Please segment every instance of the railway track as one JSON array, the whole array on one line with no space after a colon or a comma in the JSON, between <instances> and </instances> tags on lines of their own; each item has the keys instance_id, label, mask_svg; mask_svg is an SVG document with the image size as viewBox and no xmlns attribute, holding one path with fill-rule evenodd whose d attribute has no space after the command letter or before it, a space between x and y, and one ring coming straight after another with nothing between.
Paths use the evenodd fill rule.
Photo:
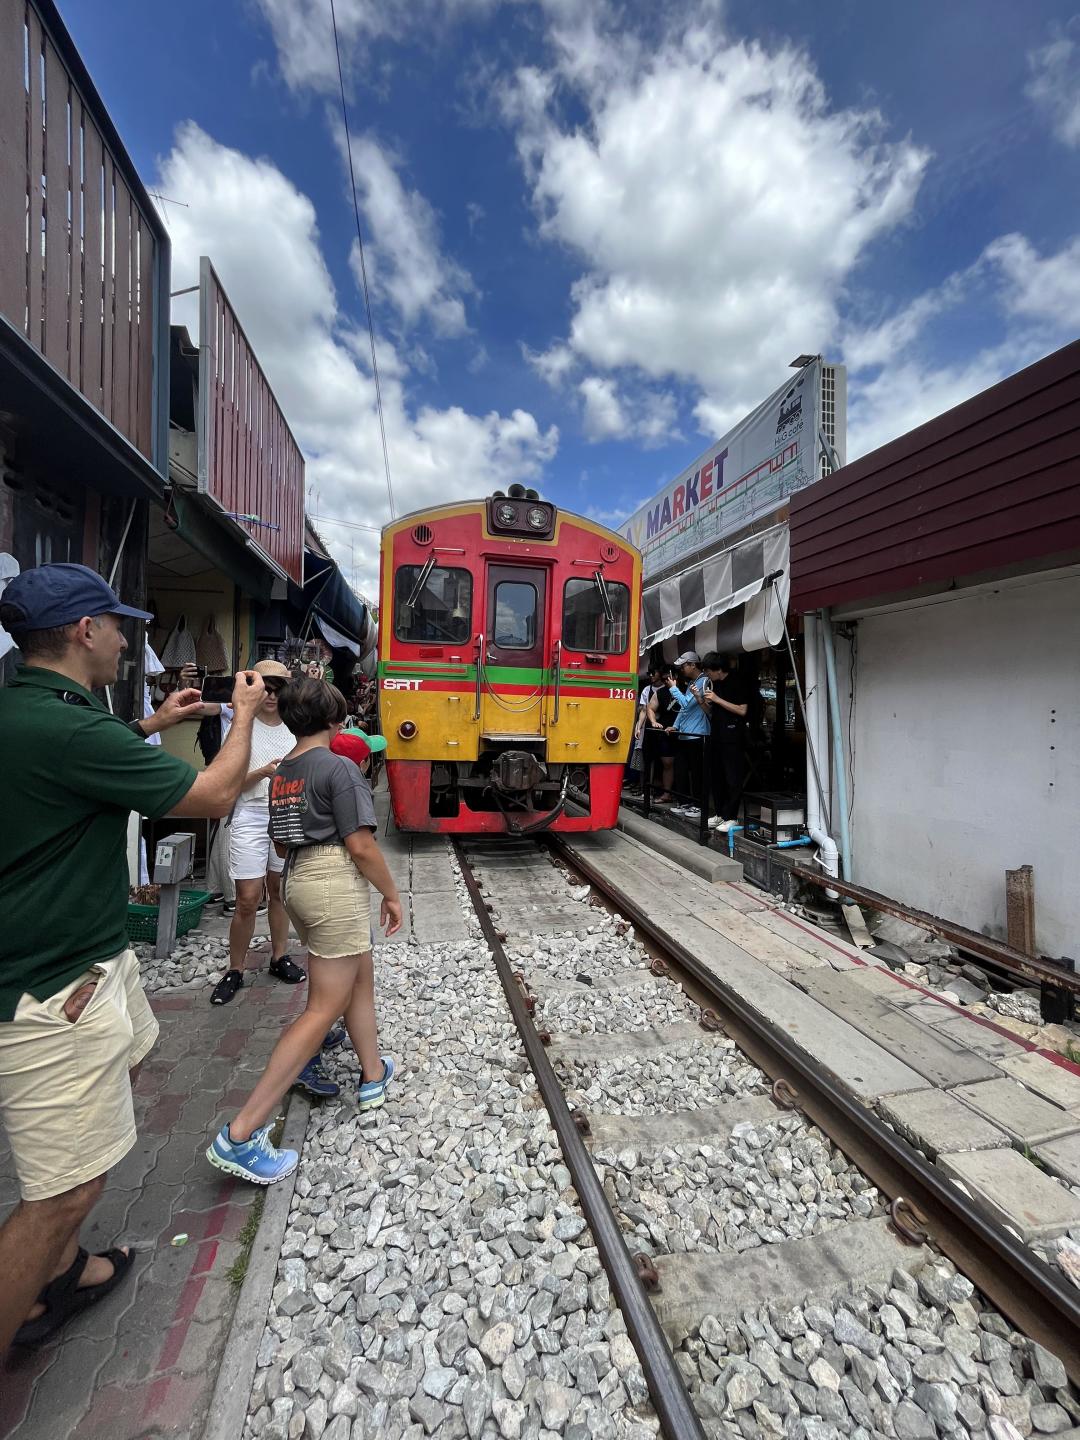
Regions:
<instances>
[{"instance_id":1,"label":"railway track","mask_svg":"<svg viewBox=\"0 0 1080 1440\"><path fill-rule=\"evenodd\" d=\"M812 1440L883 1435L915 1440L951 1433L1003 1440L1080 1426L1080 1404L1067 1380L1080 1381L1080 1295L1025 1244L988 1218L931 1163L827 1074L810 1065L781 1028L764 1021L592 865L552 839L458 841L456 856L596 1244L639 1356L662 1431L669 1437L784 1435Z\"/></svg>"}]
</instances>

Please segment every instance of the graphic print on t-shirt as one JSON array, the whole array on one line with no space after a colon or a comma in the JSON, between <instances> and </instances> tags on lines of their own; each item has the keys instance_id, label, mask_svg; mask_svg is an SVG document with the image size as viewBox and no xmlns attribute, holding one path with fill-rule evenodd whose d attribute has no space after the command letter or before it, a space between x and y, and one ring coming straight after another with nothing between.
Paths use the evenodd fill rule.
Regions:
<instances>
[{"instance_id":1,"label":"graphic print on t-shirt","mask_svg":"<svg viewBox=\"0 0 1080 1440\"><path fill-rule=\"evenodd\" d=\"M289 779L276 774L271 781L269 801L271 838L274 842L289 847L303 846L306 842L302 816L307 812L306 778Z\"/></svg>"}]
</instances>

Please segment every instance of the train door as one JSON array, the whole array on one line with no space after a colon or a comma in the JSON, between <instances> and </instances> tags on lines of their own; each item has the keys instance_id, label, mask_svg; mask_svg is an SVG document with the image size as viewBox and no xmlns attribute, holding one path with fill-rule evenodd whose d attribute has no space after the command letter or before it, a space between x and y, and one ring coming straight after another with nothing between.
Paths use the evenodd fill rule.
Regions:
<instances>
[{"instance_id":1,"label":"train door","mask_svg":"<svg viewBox=\"0 0 1080 1440\"><path fill-rule=\"evenodd\" d=\"M487 623L482 701L481 730L484 735L542 735L544 671L547 662L547 571L542 567L493 564L488 567L486 619Z\"/></svg>"}]
</instances>

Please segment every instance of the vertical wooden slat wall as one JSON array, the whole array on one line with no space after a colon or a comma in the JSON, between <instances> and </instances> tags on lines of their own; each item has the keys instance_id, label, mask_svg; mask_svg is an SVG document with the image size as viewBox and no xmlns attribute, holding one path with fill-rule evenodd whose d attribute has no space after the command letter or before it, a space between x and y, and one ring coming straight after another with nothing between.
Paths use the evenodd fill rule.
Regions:
<instances>
[{"instance_id":1,"label":"vertical wooden slat wall","mask_svg":"<svg viewBox=\"0 0 1080 1440\"><path fill-rule=\"evenodd\" d=\"M0 313L146 456L152 456L155 341L153 292L157 243L149 218L140 208L83 101L60 54L45 31L33 3L5 0L0 5Z\"/></svg>"},{"instance_id":2,"label":"vertical wooden slat wall","mask_svg":"<svg viewBox=\"0 0 1080 1440\"><path fill-rule=\"evenodd\" d=\"M70 262L68 220L68 76L53 47L46 42L44 102L45 108L44 187L45 237L44 272L44 352L47 359L64 374L68 374L68 284L70 277Z\"/></svg>"},{"instance_id":3,"label":"vertical wooden slat wall","mask_svg":"<svg viewBox=\"0 0 1080 1440\"><path fill-rule=\"evenodd\" d=\"M16 329L25 334L25 318L27 295L26 194L27 190L27 101L24 78L25 7L21 4L0 4L0 312Z\"/></svg>"},{"instance_id":4,"label":"vertical wooden slat wall","mask_svg":"<svg viewBox=\"0 0 1080 1440\"><path fill-rule=\"evenodd\" d=\"M68 90L70 126L68 180L70 199L70 216L68 298L68 379L79 390L82 386L82 311L84 283L83 251L84 229L84 201L82 181L82 103L74 87L69 85Z\"/></svg>"},{"instance_id":5,"label":"vertical wooden slat wall","mask_svg":"<svg viewBox=\"0 0 1080 1440\"><path fill-rule=\"evenodd\" d=\"M103 157L101 138L88 115L84 127L84 194L85 214L83 302L82 309L82 392L95 407L103 410L102 375L103 319L102 315L103 233L103 217L101 196Z\"/></svg>"},{"instance_id":6,"label":"vertical wooden slat wall","mask_svg":"<svg viewBox=\"0 0 1080 1440\"><path fill-rule=\"evenodd\" d=\"M122 177L114 168L114 246L113 289L114 293L112 349L113 359L109 417L122 432L129 433L129 399L130 327L129 313L130 285L130 196Z\"/></svg>"},{"instance_id":7,"label":"vertical wooden slat wall","mask_svg":"<svg viewBox=\"0 0 1080 1440\"><path fill-rule=\"evenodd\" d=\"M43 204L44 124L42 85L42 30L35 11L31 8L26 12L29 37L28 90L28 241L27 338L36 349L44 349L43 320L43 267L42 244Z\"/></svg>"},{"instance_id":8,"label":"vertical wooden slat wall","mask_svg":"<svg viewBox=\"0 0 1080 1440\"><path fill-rule=\"evenodd\" d=\"M208 431L208 490L227 513L255 516L260 523L241 522L256 544L298 583L302 582L303 536L303 459L266 378L218 282L212 272L207 307L214 348Z\"/></svg>"},{"instance_id":9,"label":"vertical wooden slat wall","mask_svg":"<svg viewBox=\"0 0 1080 1440\"><path fill-rule=\"evenodd\" d=\"M138 340L137 373L138 380L136 444L143 453L149 455L152 449L153 433L154 324L154 239L143 217L139 215Z\"/></svg>"}]
</instances>

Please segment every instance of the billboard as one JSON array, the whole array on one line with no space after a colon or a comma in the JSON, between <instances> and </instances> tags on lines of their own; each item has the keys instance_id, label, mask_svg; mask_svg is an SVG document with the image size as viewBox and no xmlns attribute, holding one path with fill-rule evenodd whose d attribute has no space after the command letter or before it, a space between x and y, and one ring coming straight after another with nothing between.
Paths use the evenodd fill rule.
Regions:
<instances>
[{"instance_id":1,"label":"billboard","mask_svg":"<svg viewBox=\"0 0 1080 1440\"><path fill-rule=\"evenodd\" d=\"M631 517L620 531L643 555L643 579L682 564L760 518L772 514L789 495L818 479L818 440L822 361L815 357Z\"/></svg>"}]
</instances>

